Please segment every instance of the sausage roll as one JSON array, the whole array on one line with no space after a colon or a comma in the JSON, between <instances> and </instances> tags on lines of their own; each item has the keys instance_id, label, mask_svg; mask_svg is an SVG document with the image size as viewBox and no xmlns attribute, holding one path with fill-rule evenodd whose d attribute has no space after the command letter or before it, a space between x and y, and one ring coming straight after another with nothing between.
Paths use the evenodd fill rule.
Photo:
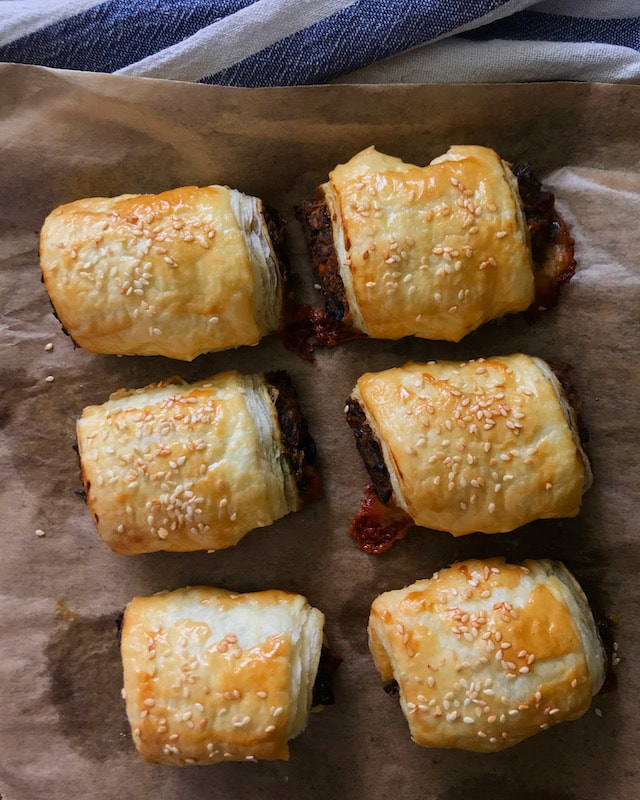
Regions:
<instances>
[{"instance_id":1,"label":"sausage roll","mask_svg":"<svg viewBox=\"0 0 640 800\"><path fill-rule=\"evenodd\" d=\"M355 433L356 442L375 487L377 498L406 516L406 522L459 535L475 532L505 533L536 519L576 516L580 508L582 495L592 481L589 463L581 445L575 411L555 373L544 360L520 354L459 363L444 361L426 364L412 363L378 373L367 373L360 377L346 406L346 416ZM359 532L367 539L366 518Z\"/></svg>"},{"instance_id":2,"label":"sausage roll","mask_svg":"<svg viewBox=\"0 0 640 800\"><path fill-rule=\"evenodd\" d=\"M485 322L510 313L552 304L559 284L569 279L574 271L573 242L561 217L555 212L553 194L544 190L526 164L512 168L491 149L475 146L455 146L423 168L368 148L334 169L326 183L318 187L315 198L302 204L295 212L302 223L318 283L326 295L329 315L355 334L395 340L408 335L431 339L458 341Z\"/></svg>"},{"instance_id":3,"label":"sausage roll","mask_svg":"<svg viewBox=\"0 0 640 800\"><path fill-rule=\"evenodd\" d=\"M322 647L324 615L300 595L274 590L243 594L207 587L191 587L147 597L135 597L125 610L121 633L126 709L136 747L146 762L179 766L265 759L289 759L288 741L302 732L307 725Z\"/></svg>"},{"instance_id":4,"label":"sausage roll","mask_svg":"<svg viewBox=\"0 0 640 800\"><path fill-rule=\"evenodd\" d=\"M123 195L112 198L92 198L75 201L55 209L46 219L41 232L40 247L42 275L57 316L76 344L94 353L158 355L189 361L202 353L258 343L262 337L282 327L284 273L283 251L284 221L267 211L260 200L224 186L186 187L152 195Z\"/></svg>"},{"instance_id":5,"label":"sausage roll","mask_svg":"<svg viewBox=\"0 0 640 800\"><path fill-rule=\"evenodd\" d=\"M315 449L290 379L284 371L246 376L232 370L190 385L176 377L138 390L120 390L102 405L86 407L76 427L80 460L88 504L100 535L115 552L129 554L166 550L174 551L215 550L233 546L250 530L267 525L321 495L319 476L313 465Z\"/></svg>"},{"instance_id":6,"label":"sausage roll","mask_svg":"<svg viewBox=\"0 0 640 800\"><path fill-rule=\"evenodd\" d=\"M592 697L602 686L606 670L606 658L589 605L578 583L562 564L547 560L526 561L523 565L506 564L500 559L464 561L403 589L386 592L373 601L369 623L369 646L382 680L397 682L402 709L408 721L412 739L422 746L492 752L507 748L559 722L577 719L588 710Z\"/></svg>"}]
</instances>

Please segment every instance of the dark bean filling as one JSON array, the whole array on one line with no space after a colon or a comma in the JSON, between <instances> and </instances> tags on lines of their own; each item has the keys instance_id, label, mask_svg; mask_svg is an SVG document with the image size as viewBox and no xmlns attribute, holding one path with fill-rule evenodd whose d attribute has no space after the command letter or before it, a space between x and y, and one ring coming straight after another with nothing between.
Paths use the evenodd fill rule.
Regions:
<instances>
[{"instance_id":1,"label":"dark bean filling","mask_svg":"<svg viewBox=\"0 0 640 800\"><path fill-rule=\"evenodd\" d=\"M564 221L555 209L555 198L552 192L548 191L534 174L531 165L525 162L517 162L511 169L516 178L528 227L534 268L535 294L534 302L530 311L542 311L556 304L561 286L573 276L576 266L574 258L574 242Z\"/></svg>"},{"instance_id":2,"label":"dark bean filling","mask_svg":"<svg viewBox=\"0 0 640 800\"><path fill-rule=\"evenodd\" d=\"M346 419L354 434L358 451L370 476L375 488L376 493L381 502L388 503L392 497L392 488L389 473L383 457L380 445L366 419L366 415L358 401L351 397L346 401Z\"/></svg>"},{"instance_id":3,"label":"dark bean filling","mask_svg":"<svg viewBox=\"0 0 640 800\"><path fill-rule=\"evenodd\" d=\"M335 697L333 688L336 671L342 662L342 658L323 644L318 669L313 687L312 700L312 706L326 706L335 704Z\"/></svg>"},{"instance_id":4,"label":"dark bean filling","mask_svg":"<svg viewBox=\"0 0 640 800\"><path fill-rule=\"evenodd\" d=\"M276 408L281 435L281 443L283 455L294 478L299 499L299 508L322 495L320 476L314 465L316 458L316 450L315 443L308 430L308 424L300 409L296 391L288 374L284 369L266 373L266 379L271 389L271 395Z\"/></svg>"},{"instance_id":5,"label":"dark bean filling","mask_svg":"<svg viewBox=\"0 0 640 800\"><path fill-rule=\"evenodd\" d=\"M341 277L337 254L334 244L332 224L323 194L319 193L311 200L305 201L295 209L295 214L302 227L304 236L311 258L314 275L326 298L326 311L335 320L349 325L349 309L343 282Z\"/></svg>"}]
</instances>

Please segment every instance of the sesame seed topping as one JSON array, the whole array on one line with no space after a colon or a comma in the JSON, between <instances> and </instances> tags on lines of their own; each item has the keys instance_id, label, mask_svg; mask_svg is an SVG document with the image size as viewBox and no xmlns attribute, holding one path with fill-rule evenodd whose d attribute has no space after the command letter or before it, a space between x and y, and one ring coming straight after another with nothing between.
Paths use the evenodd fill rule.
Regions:
<instances>
[{"instance_id":1,"label":"sesame seed topping","mask_svg":"<svg viewBox=\"0 0 640 800\"><path fill-rule=\"evenodd\" d=\"M46 532L44 530L40 529L36 529L35 531L35 535L40 538L46 536Z\"/></svg>"}]
</instances>

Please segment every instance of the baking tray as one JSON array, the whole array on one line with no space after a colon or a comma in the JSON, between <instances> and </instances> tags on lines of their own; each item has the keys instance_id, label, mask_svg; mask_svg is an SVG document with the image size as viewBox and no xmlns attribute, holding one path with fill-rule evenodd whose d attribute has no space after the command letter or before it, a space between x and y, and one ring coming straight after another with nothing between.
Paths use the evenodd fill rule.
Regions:
<instances>
[{"instance_id":1,"label":"baking tray","mask_svg":"<svg viewBox=\"0 0 640 800\"><path fill-rule=\"evenodd\" d=\"M1 642L0 794L4 800L139 797L387 798L391 796L461 800L469 795L524 800L635 796L638 780L638 574L640 563L637 445L640 438L637 355L640 296L640 169L638 161L640 87L582 84L363 86L239 89L2 65L0 69L0 145L3 161L0 200L0 273L2 389L0 459L2 481ZM203 356L188 364L160 358L97 356L74 348L51 312L38 267L37 233L47 212L60 203L86 196L155 191L187 184L225 183L265 199L289 218L289 248L299 299L321 305L292 208L338 163L369 144L414 163L426 163L456 142L491 145L507 160L527 159L551 187L576 239L577 275L563 291L560 304L530 324L519 314L485 326L459 343L357 341L318 354L314 364L300 360L272 337L253 348ZM595 481L577 519L534 523L512 534L459 537L415 528L385 555L361 553L346 532L368 479L343 416L344 401L361 371L383 369L411 359L466 358L516 351L565 360L583 400ZM613 621L621 662L615 669L616 688L597 698L588 714L494 756L424 749L412 743L396 698L386 696L367 650L366 625L370 603L378 593L423 578L458 558L493 555L558 558L580 579L595 607ZM176 374L195 380L231 367L247 372L284 368L292 374L318 446L325 498L218 553L116 556L100 541L82 497L74 439L75 421L86 404L103 402L117 388L139 386ZM344 659L335 681L336 705L312 716L306 731L291 743L290 761L180 768L146 766L134 751L125 717L115 619L132 596L192 584L210 584L241 591L278 588L301 592L326 613L329 643Z\"/></svg>"}]
</instances>

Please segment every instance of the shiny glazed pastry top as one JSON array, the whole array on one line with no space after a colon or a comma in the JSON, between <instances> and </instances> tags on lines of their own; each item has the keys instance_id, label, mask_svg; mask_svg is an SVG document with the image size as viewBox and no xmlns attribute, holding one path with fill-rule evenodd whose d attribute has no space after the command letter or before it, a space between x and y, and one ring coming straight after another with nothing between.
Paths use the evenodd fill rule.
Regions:
<instances>
[{"instance_id":1,"label":"shiny glazed pastry top","mask_svg":"<svg viewBox=\"0 0 640 800\"><path fill-rule=\"evenodd\" d=\"M40 237L40 261L45 284L58 318L77 345L95 353L158 355L189 361L202 353L258 343L261 338L282 326L283 278L277 244L284 224L267 214L261 200L223 186L187 186L154 195L122 195L117 197L81 199L56 208L45 220Z\"/></svg>"},{"instance_id":2,"label":"shiny glazed pastry top","mask_svg":"<svg viewBox=\"0 0 640 800\"><path fill-rule=\"evenodd\" d=\"M135 745L146 762L179 766L212 764L224 761L248 761L289 758L288 741L303 731L309 719L314 685L322 648L324 615L299 594L273 590L241 594L208 587L192 587L131 600L124 613L121 640L126 707Z\"/></svg>"},{"instance_id":3,"label":"shiny glazed pastry top","mask_svg":"<svg viewBox=\"0 0 640 800\"><path fill-rule=\"evenodd\" d=\"M174 551L215 550L233 546L250 530L268 525L321 495L320 478L313 465L315 449L299 407L295 390L285 371L251 375L230 371L190 384L176 377L136 390L121 390L101 405L87 406L77 424L77 439L87 501L102 539L117 553L130 554L167 550Z\"/></svg>"},{"instance_id":4,"label":"shiny glazed pastry top","mask_svg":"<svg viewBox=\"0 0 640 800\"><path fill-rule=\"evenodd\" d=\"M369 645L382 680L398 682L401 703L413 740L422 746L486 752L500 751L560 722L580 718L588 709L605 678L606 658L589 605L581 588L563 564L547 560L527 561L523 565L506 564L501 558L460 562L408 587L383 593L372 604L369 625Z\"/></svg>"},{"instance_id":5,"label":"shiny glazed pastry top","mask_svg":"<svg viewBox=\"0 0 640 800\"><path fill-rule=\"evenodd\" d=\"M536 519L575 516L592 478L588 460L581 446L575 414L556 375L544 360L522 354L459 362L442 361L423 364L413 362L381 372L364 374L358 381L347 404L347 416L354 429L359 446L382 501L401 508L418 525L459 535L475 532L494 533L510 531ZM372 463L366 452L380 453L380 463Z\"/></svg>"},{"instance_id":6,"label":"shiny glazed pastry top","mask_svg":"<svg viewBox=\"0 0 640 800\"><path fill-rule=\"evenodd\" d=\"M553 195L530 189L529 176L522 178L523 193L533 204L525 208L517 176L495 151L482 146L455 146L423 168L368 148L331 171L328 182L318 187L316 198L301 205L297 212L302 222L319 283L329 298L328 309L346 326L370 337L392 339L413 335L424 338L458 341L486 321L530 308L539 295L553 293L547 284L554 285L573 274L573 242L553 208ZM536 231L535 264L530 228Z\"/></svg>"}]
</instances>

